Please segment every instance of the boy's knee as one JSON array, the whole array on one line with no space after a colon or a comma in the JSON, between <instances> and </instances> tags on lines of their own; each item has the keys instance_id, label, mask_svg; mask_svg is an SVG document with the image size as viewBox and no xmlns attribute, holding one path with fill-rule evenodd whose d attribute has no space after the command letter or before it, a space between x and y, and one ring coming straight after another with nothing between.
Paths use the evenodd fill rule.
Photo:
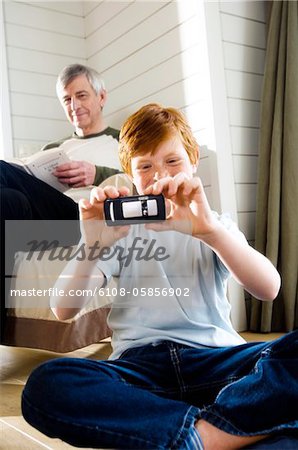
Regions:
<instances>
[{"instance_id":1,"label":"boy's knee","mask_svg":"<svg viewBox=\"0 0 298 450\"><path fill-rule=\"evenodd\" d=\"M33 371L29 377L23 391L22 398L22 411L26 413L27 408L37 408L42 410L45 406L49 408L51 403L56 401L59 397L59 393L63 387L63 381L66 375L65 372L65 368L64 359L67 360L67 358L52 360L42 364Z\"/></svg>"}]
</instances>

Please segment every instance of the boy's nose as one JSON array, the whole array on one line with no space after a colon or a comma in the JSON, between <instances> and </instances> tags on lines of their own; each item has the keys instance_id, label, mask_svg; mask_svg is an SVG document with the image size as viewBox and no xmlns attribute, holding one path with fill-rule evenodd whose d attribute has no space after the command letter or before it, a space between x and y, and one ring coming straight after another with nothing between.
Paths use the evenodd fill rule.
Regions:
<instances>
[{"instance_id":1,"label":"boy's nose","mask_svg":"<svg viewBox=\"0 0 298 450\"><path fill-rule=\"evenodd\" d=\"M165 177L169 175L167 170L162 168L160 169L159 170L155 172L154 177L154 181L158 181L160 179Z\"/></svg>"}]
</instances>

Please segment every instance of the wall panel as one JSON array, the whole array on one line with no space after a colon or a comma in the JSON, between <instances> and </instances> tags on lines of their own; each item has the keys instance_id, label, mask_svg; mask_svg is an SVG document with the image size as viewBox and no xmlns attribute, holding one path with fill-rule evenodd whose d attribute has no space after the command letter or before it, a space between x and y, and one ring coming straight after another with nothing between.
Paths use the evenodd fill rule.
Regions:
<instances>
[{"instance_id":1,"label":"wall panel","mask_svg":"<svg viewBox=\"0 0 298 450\"><path fill-rule=\"evenodd\" d=\"M59 72L65 65L77 62L86 63L85 58L81 58L76 56L69 56L53 54L49 54L42 51L38 51L31 49L27 49L11 47L7 47L7 56L9 63L9 68L32 73L35 72L38 74L49 74L56 77ZM22 81L22 76L19 77Z\"/></svg>"},{"instance_id":2,"label":"wall panel","mask_svg":"<svg viewBox=\"0 0 298 450\"><path fill-rule=\"evenodd\" d=\"M85 34L87 39L92 37L90 36L95 33L102 27L106 24L114 19L114 17L121 13L121 11L127 8L131 5L132 1L115 1L111 2L101 1L95 2L89 2L89 8L84 2L85 20ZM95 44L95 48L97 47Z\"/></svg>"},{"instance_id":3,"label":"wall panel","mask_svg":"<svg viewBox=\"0 0 298 450\"><path fill-rule=\"evenodd\" d=\"M236 193L239 224L250 240L254 241L254 227L256 204L257 178L258 148L260 121L260 104L262 93L263 78L266 48L266 2L260 1L242 1L240 2L220 2L222 36L229 116Z\"/></svg>"},{"instance_id":4,"label":"wall panel","mask_svg":"<svg viewBox=\"0 0 298 450\"><path fill-rule=\"evenodd\" d=\"M126 58L119 61L114 64L109 68L101 72L110 90L118 86L125 84L125 82L133 79L143 73L159 65L174 56L179 54L193 46L198 44L198 39L196 33L196 28L197 22L194 17L176 26L167 33L163 34L158 38L141 47L135 52ZM193 62L195 65L199 64L199 59L196 55ZM118 76L121 72L121 77Z\"/></svg>"},{"instance_id":5,"label":"wall panel","mask_svg":"<svg viewBox=\"0 0 298 450\"><path fill-rule=\"evenodd\" d=\"M81 17L73 14L63 13L46 8L44 3L42 7L34 3L30 4L12 2L8 1L5 8L6 23L28 27L30 29L38 29L44 31L48 31L60 34L84 38L85 34L85 27Z\"/></svg>"},{"instance_id":6,"label":"wall panel","mask_svg":"<svg viewBox=\"0 0 298 450\"><path fill-rule=\"evenodd\" d=\"M220 2L220 8L222 12L233 16L237 16L241 17L245 19L251 19L257 22L264 23L266 18L264 5L262 1L255 1L242 1Z\"/></svg>"},{"instance_id":7,"label":"wall panel","mask_svg":"<svg viewBox=\"0 0 298 450\"><path fill-rule=\"evenodd\" d=\"M232 147L232 151L233 155L258 155L258 146L259 132L259 128L242 127L234 126L230 126L231 137Z\"/></svg>"},{"instance_id":8,"label":"wall panel","mask_svg":"<svg viewBox=\"0 0 298 450\"><path fill-rule=\"evenodd\" d=\"M24 70L19 70L11 69L9 72L10 85L10 89L12 93L20 93L36 95L37 96L52 97L56 99L55 91L56 75L49 75L42 73L35 72L31 72ZM22 84L20 84L20 77L22 80Z\"/></svg>"},{"instance_id":9,"label":"wall panel","mask_svg":"<svg viewBox=\"0 0 298 450\"><path fill-rule=\"evenodd\" d=\"M222 12L221 16L222 32L223 40L226 42L230 42L249 46L258 48L265 49L266 45L266 35L265 30L264 23L262 23L235 16Z\"/></svg>"},{"instance_id":10,"label":"wall panel","mask_svg":"<svg viewBox=\"0 0 298 450\"><path fill-rule=\"evenodd\" d=\"M66 121L62 108L57 109L57 99L54 97L50 97L34 96L29 94L17 93L11 93L11 107L13 116L24 117L37 118L42 118L50 120L60 120L64 122Z\"/></svg>"},{"instance_id":11,"label":"wall panel","mask_svg":"<svg viewBox=\"0 0 298 450\"><path fill-rule=\"evenodd\" d=\"M166 34L179 24L184 22L194 15L194 11L187 8L187 12L182 16L178 16L177 3L173 2L168 4L164 2L152 2L155 6L162 5L156 10L155 14L151 14L146 20L143 16L139 23L132 28L127 24L127 31L117 39L112 41L97 53L95 47L92 52L90 48L88 51L94 55L87 59L92 65L96 66L99 71L103 71L120 61L122 61L145 46L157 39L161 36ZM130 8L131 13L134 18L134 23L138 21L134 14L138 11L133 9L137 4L133 3ZM122 19L121 15L117 15L117 23L121 23ZM97 44L100 45L100 38ZM109 23L112 27L114 24ZM87 46L89 45L87 38Z\"/></svg>"},{"instance_id":12,"label":"wall panel","mask_svg":"<svg viewBox=\"0 0 298 450\"><path fill-rule=\"evenodd\" d=\"M65 120L50 120L42 118L30 117L25 117L15 116L13 121L14 135L17 136L22 136L22 140L26 143L27 141L32 140L32 136L33 134L36 141L44 142L44 143L52 141L58 136L62 136L71 134L72 130L72 126L65 127Z\"/></svg>"},{"instance_id":13,"label":"wall panel","mask_svg":"<svg viewBox=\"0 0 298 450\"><path fill-rule=\"evenodd\" d=\"M81 0L61 1L50 0L40 1L35 1L35 0L31 3L36 7L40 7L41 9L45 9L49 11L56 11L62 14L64 13L68 16L78 16L80 19L84 14L84 7L85 3L89 3ZM30 2L24 1L24 3L27 4ZM94 5L94 1L89 2Z\"/></svg>"},{"instance_id":14,"label":"wall panel","mask_svg":"<svg viewBox=\"0 0 298 450\"><path fill-rule=\"evenodd\" d=\"M256 48L243 45L236 43L227 42L223 42L223 50L225 65L226 69L234 70L238 72L244 72L256 74L263 75L264 71L265 55L265 49Z\"/></svg>"},{"instance_id":15,"label":"wall panel","mask_svg":"<svg viewBox=\"0 0 298 450\"><path fill-rule=\"evenodd\" d=\"M7 45L10 47L22 48L54 54L81 57L81 58L85 56L85 46L84 39L80 37L70 36L42 30L40 30L21 25L7 24L6 31Z\"/></svg>"},{"instance_id":16,"label":"wall panel","mask_svg":"<svg viewBox=\"0 0 298 450\"><path fill-rule=\"evenodd\" d=\"M144 21L150 20L150 17L154 15L156 17L154 13L160 9L166 7L165 3L160 6L160 2L138 2L134 3L130 2L131 3L120 3L121 9L118 13L113 16L109 21L98 27L98 29L90 35L87 34L86 44L87 58L90 58L115 41L118 41L124 39L124 45L122 48L122 54L125 47L125 40L130 32L134 33L136 27L141 29ZM111 5L119 5L119 3L117 2ZM158 21L155 26L158 28ZM108 3L107 6L111 7Z\"/></svg>"},{"instance_id":17,"label":"wall panel","mask_svg":"<svg viewBox=\"0 0 298 450\"><path fill-rule=\"evenodd\" d=\"M262 89L263 79L262 75L248 73L228 70L226 70L227 95L231 98L250 100L260 101Z\"/></svg>"},{"instance_id":18,"label":"wall panel","mask_svg":"<svg viewBox=\"0 0 298 450\"><path fill-rule=\"evenodd\" d=\"M55 92L56 76L65 65L76 62L85 62L85 27L82 2L22 2L10 1L4 3L4 17L8 73L12 119L12 127L14 147L14 154L23 156L34 152L47 142L60 138L70 133L71 127L65 118Z\"/></svg>"}]
</instances>

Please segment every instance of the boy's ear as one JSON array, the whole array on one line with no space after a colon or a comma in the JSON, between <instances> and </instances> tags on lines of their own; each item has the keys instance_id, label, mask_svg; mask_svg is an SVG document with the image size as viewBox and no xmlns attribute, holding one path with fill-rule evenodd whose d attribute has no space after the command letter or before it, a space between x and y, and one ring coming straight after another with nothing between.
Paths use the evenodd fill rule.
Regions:
<instances>
[{"instance_id":1,"label":"boy's ear","mask_svg":"<svg viewBox=\"0 0 298 450\"><path fill-rule=\"evenodd\" d=\"M197 149L196 162L192 165L192 169L194 175L197 171L199 163L199 149Z\"/></svg>"}]
</instances>

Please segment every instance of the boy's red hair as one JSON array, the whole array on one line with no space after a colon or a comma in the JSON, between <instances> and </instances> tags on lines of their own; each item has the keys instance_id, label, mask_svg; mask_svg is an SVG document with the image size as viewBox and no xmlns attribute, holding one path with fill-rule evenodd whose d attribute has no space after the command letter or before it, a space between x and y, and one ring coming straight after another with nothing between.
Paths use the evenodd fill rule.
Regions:
<instances>
[{"instance_id":1,"label":"boy's red hair","mask_svg":"<svg viewBox=\"0 0 298 450\"><path fill-rule=\"evenodd\" d=\"M154 153L159 144L170 138L177 136L179 137L187 153L192 164L197 164L199 153L199 147L196 141L184 115L179 110L170 107L166 108L159 104L155 103L151 103L144 106L128 118L123 125L120 132L119 147L119 156L122 167L125 173L131 174L131 159L136 156L150 152Z\"/></svg>"}]
</instances>

